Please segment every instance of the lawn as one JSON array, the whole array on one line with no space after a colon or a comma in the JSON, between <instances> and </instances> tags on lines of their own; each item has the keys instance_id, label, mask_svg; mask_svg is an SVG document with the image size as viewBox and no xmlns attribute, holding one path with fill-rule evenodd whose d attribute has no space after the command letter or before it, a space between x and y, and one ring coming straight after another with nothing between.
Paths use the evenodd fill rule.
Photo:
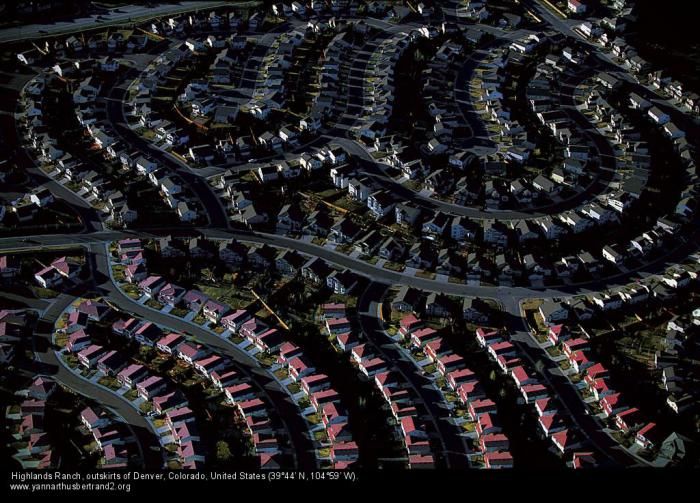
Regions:
<instances>
[{"instance_id":1,"label":"lawn","mask_svg":"<svg viewBox=\"0 0 700 503\"><path fill-rule=\"evenodd\" d=\"M227 287L220 287L202 284L196 284L195 287L202 291L205 294L210 297L228 305L234 309L239 309L244 308L253 301L252 295L247 292L237 289L231 286Z\"/></svg>"},{"instance_id":2,"label":"lawn","mask_svg":"<svg viewBox=\"0 0 700 503\"><path fill-rule=\"evenodd\" d=\"M255 356L257 360L261 362L261 364L268 367L274 365L275 361L276 361L275 357L268 355L270 354L261 353L257 353Z\"/></svg>"},{"instance_id":3,"label":"lawn","mask_svg":"<svg viewBox=\"0 0 700 503\"><path fill-rule=\"evenodd\" d=\"M353 296L349 296L338 294L333 294L329 297L328 302L333 303L342 303L346 305L346 309L352 309L356 308L357 301L357 297Z\"/></svg>"},{"instance_id":4,"label":"lawn","mask_svg":"<svg viewBox=\"0 0 700 503\"><path fill-rule=\"evenodd\" d=\"M125 281L126 280L124 272L125 270L124 266L120 265L114 265L112 268L112 273L115 280L120 283Z\"/></svg>"},{"instance_id":5,"label":"lawn","mask_svg":"<svg viewBox=\"0 0 700 503\"><path fill-rule=\"evenodd\" d=\"M57 292L53 290L39 287L34 287L34 292L38 299L45 299L54 298L58 296Z\"/></svg>"},{"instance_id":6,"label":"lawn","mask_svg":"<svg viewBox=\"0 0 700 503\"><path fill-rule=\"evenodd\" d=\"M521 306L523 310L528 311L534 311L538 310L543 301L542 299L528 299L523 301L522 300Z\"/></svg>"},{"instance_id":7,"label":"lawn","mask_svg":"<svg viewBox=\"0 0 700 503\"><path fill-rule=\"evenodd\" d=\"M430 272L430 271L429 271L420 270L416 271L415 276L421 278L433 280L435 277L435 273Z\"/></svg>"},{"instance_id":8,"label":"lawn","mask_svg":"<svg viewBox=\"0 0 700 503\"><path fill-rule=\"evenodd\" d=\"M342 194L342 192L338 191L338 190L334 188L332 189L328 189L321 192L316 193L316 197L317 196L321 199L326 199L336 197Z\"/></svg>"},{"instance_id":9,"label":"lawn","mask_svg":"<svg viewBox=\"0 0 700 503\"><path fill-rule=\"evenodd\" d=\"M55 328L60 330L65 328L67 324L66 320L64 316L62 316L56 321L55 325Z\"/></svg>"},{"instance_id":10,"label":"lawn","mask_svg":"<svg viewBox=\"0 0 700 503\"><path fill-rule=\"evenodd\" d=\"M401 272L405 269L405 265L403 264L388 261L384 263L383 268L393 271L397 272Z\"/></svg>"},{"instance_id":11,"label":"lawn","mask_svg":"<svg viewBox=\"0 0 700 503\"><path fill-rule=\"evenodd\" d=\"M155 299L150 298L146 303L146 307L147 306L158 311L160 311L163 307L163 305L155 300Z\"/></svg>"},{"instance_id":12,"label":"lawn","mask_svg":"<svg viewBox=\"0 0 700 503\"><path fill-rule=\"evenodd\" d=\"M130 401L133 401L139 397L137 390L133 389L132 389L128 391L123 395L123 396Z\"/></svg>"},{"instance_id":13,"label":"lawn","mask_svg":"<svg viewBox=\"0 0 700 503\"><path fill-rule=\"evenodd\" d=\"M346 197L344 197L334 202L334 205L339 208L341 208L350 212L357 212L362 210L365 206L356 201L350 199Z\"/></svg>"},{"instance_id":14,"label":"lawn","mask_svg":"<svg viewBox=\"0 0 700 503\"><path fill-rule=\"evenodd\" d=\"M342 244L336 246L335 251L341 253L348 255L354 250L353 246L348 244Z\"/></svg>"},{"instance_id":15,"label":"lawn","mask_svg":"<svg viewBox=\"0 0 700 503\"><path fill-rule=\"evenodd\" d=\"M189 312L188 310L181 308L175 307L168 313L171 315L176 316L182 318L184 318Z\"/></svg>"},{"instance_id":16,"label":"lawn","mask_svg":"<svg viewBox=\"0 0 700 503\"><path fill-rule=\"evenodd\" d=\"M165 450L171 453L177 452L178 448L178 445L174 443L171 443L164 446Z\"/></svg>"},{"instance_id":17,"label":"lawn","mask_svg":"<svg viewBox=\"0 0 700 503\"><path fill-rule=\"evenodd\" d=\"M535 338L540 344L544 344L549 340L547 336L544 334L539 332L535 334ZM548 350L549 352L549 349L553 349L552 348L548 348Z\"/></svg>"},{"instance_id":18,"label":"lawn","mask_svg":"<svg viewBox=\"0 0 700 503\"><path fill-rule=\"evenodd\" d=\"M121 388L121 386L118 381L114 378L109 376L104 376L98 380L98 383L115 391Z\"/></svg>"},{"instance_id":19,"label":"lawn","mask_svg":"<svg viewBox=\"0 0 700 503\"><path fill-rule=\"evenodd\" d=\"M130 284L127 284L123 285L122 289L126 295L135 300L136 300L140 299L141 295L140 291L139 290L135 285Z\"/></svg>"},{"instance_id":20,"label":"lawn","mask_svg":"<svg viewBox=\"0 0 700 503\"><path fill-rule=\"evenodd\" d=\"M476 423L474 422L466 422L462 424L462 428L467 432L474 432Z\"/></svg>"},{"instance_id":21,"label":"lawn","mask_svg":"<svg viewBox=\"0 0 700 503\"><path fill-rule=\"evenodd\" d=\"M78 365L79 364L78 359L75 355L71 354L63 354L62 357L64 361L70 368L75 369Z\"/></svg>"},{"instance_id":22,"label":"lawn","mask_svg":"<svg viewBox=\"0 0 700 503\"><path fill-rule=\"evenodd\" d=\"M452 392L445 392L444 395L447 402L450 403L456 402L457 400L458 399L456 394Z\"/></svg>"},{"instance_id":23,"label":"lawn","mask_svg":"<svg viewBox=\"0 0 700 503\"><path fill-rule=\"evenodd\" d=\"M55 343L60 347L65 347L66 344L68 340L68 335L61 333L62 334L57 334L55 337Z\"/></svg>"},{"instance_id":24,"label":"lawn","mask_svg":"<svg viewBox=\"0 0 700 503\"><path fill-rule=\"evenodd\" d=\"M556 347L548 347L546 350L549 355L554 358L558 357L562 355L562 351L558 348Z\"/></svg>"}]
</instances>

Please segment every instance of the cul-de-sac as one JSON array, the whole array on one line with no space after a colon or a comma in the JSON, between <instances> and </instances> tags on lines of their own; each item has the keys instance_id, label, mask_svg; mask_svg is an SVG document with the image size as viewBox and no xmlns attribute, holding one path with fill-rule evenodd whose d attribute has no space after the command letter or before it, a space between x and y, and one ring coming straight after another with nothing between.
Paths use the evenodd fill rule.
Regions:
<instances>
[{"instance_id":1,"label":"cul-de-sac","mask_svg":"<svg viewBox=\"0 0 700 503\"><path fill-rule=\"evenodd\" d=\"M697 208L700 186L696 160L700 137L700 39L680 7L634 0L357 0L118 2L37 0L5 3L0 9L0 420L3 465L13 470L103 470L237 472L247 479L267 479L254 473L321 471L400 470L590 470L697 468L700 463L700 233Z\"/></svg>"}]
</instances>

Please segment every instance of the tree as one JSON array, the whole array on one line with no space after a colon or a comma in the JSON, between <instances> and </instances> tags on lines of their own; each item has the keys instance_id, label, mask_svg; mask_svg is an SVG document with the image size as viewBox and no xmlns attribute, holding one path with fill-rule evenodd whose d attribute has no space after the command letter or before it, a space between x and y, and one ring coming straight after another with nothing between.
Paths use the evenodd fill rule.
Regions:
<instances>
[{"instance_id":1,"label":"tree","mask_svg":"<svg viewBox=\"0 0 700 503\"><path fill-rule=\"evenodd\" d=\"M538 359L535 364L535 368L537 372L542 373L543 373L545 369L545 365L543 361L540 359Z\"/></svg>"},{"instance_id":2,"label":"tree","mask_svg":"<svg viewBox=\"0 0 700 503\"><path fill-rule=\"evenodd\" d=\"M222 461L228 461L232 456L229 445L226 441L221 440L216 443L216 454L217 460Z\"/></svg>"},{"instance_id":3,"label":"tree","mask_svg":"<svg viewBox=\"0 0 700 503\"><path fill-rule=\"evenodd\" d=\"M201 270L201 272L202 278L211 283L215 282L214 275L214 273L212 269L208 267L207 267Z\"/></svg>"}]
</instances>

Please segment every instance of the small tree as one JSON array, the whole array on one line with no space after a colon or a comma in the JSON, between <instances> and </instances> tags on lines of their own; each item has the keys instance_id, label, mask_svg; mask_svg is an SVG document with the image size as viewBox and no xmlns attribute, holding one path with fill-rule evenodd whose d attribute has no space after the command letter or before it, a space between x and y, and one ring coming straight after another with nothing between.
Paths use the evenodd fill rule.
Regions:
<instances>
[{"instance_id":1,"label":"small tree","mask_svg":"<svg viewBox=\"0 0 700 503\"><path fill-rule=\"evenodd\" d=\"M203 269L202 268L201 274L203 279L211 283L217 283L216 273L215 272L213 268L207 267Z\"/></svg>"},{"instance_id":2,"label":"small tree","mask_svg":"<svg viewBox=\"0 0 700 503\"><path fill-rule=\"evenodd\" d=\"M226 441L221 440L216 443L216 454L217 460L222 461L228 461L232 456L229 445Z\"/></svg>"}]
</instances>

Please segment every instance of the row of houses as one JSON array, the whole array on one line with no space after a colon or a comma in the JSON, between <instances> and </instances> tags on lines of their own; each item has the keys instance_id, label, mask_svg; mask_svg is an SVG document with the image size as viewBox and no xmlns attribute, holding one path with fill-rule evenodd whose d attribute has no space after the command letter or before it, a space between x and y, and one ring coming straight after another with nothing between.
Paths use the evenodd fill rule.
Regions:
<instances>
[{"instance_id":1,"label":"row of houses","mask_svg":"<svg viewBox=\"0 0 700 503\"><path fill-rule=\"evenodd\" d=\"M257 167L254 172L261 183L297 178L304 173L312 173L323 168L331 168L331 173L336 169L342 170L348 159L346 151L338 145L330 144L324 147L319 148L278 161L271 162ZM281 135L286 138L295 138L296 134L288 128L282 128ZM265 145L268 139L260 139ZM333 167L342 166L339 168Z\"/></svg>"},{"instance_id":2,"label":"row of houses","mask_svg":"<svg viewBox=\"0 0 700 503\"><path fill-rule=\"evenodd\" d=\"M84 58L88 56L100 57L106 61L113 57L147 50L151 40L144 34L131 29L124 30L106 31L88 35L70 35L66 38L58 37L51 42L47 41L17 52L16 57L19 62L28 66L50 63L61 66L71 60Z\"/></svg>"},{"instance_id":3,"label":"row of houses","mask_svg":"<svg viewBox=\"0 0 700 503\"><path fill-rule=\"evenodd\" d=\"M694 386L695 381L692 362L694 358L696 349L695 339L697 339L700 311L694 310L690 313L675 314L666 324L666 334L662 341L662 347L654 354L654 368L658 376L658 381L667 394L666 403L671 410L677 414L683 414L696 409L698 404L697 395Z\"/></svg>"},{"instance_id":4,"label":"row of houses","mask_svg":"<svg viewBox=\"0 0 700 503\"><path fill-rule=\"evenodd\" d=\"M251 430L251 424L246 423L245 429L249 434L262 468L279 467L277 460L279 453L278 443L268 422L265 428L261 417L267 415L267 406L260 406L259 392L249 384L228 359L202 345L189 341L181 333L165 332L151 321L129 318L116 320L112 325L112 333L143 345L155 348L162 355L174 358L182 365L191 367L221 390L240 416L242 424L253 414L257 420L251 422L255 430ZM163 377L151 373L143 365L129 361L116 352L92 343L83 328L70 333L66 349L76 351L81 364L95 368L104 374L114 377L123 388L136 390L141 400L150 402L155 413L163 416L169 428L169 439L176 443L178 456L183 468L196 468L201 466L205 459L195 419L195 415L182 392Z\"/></svg>"},{"instance_id":5,"label":"row of houses","mask_svg":"<svg viewBox=\"0 0 700 503\"><path fill-rule=\"evenodd\" d=\"M435 464L435 455L429 439L425 420L419 415L414 403L417 398L405 377L397 371L393 364L380 357L376 349L369 343L354 344L350 350L346 344L345 349L351 361L366 378L372 382L386 402L395 423L396 436L401 439L406 451L409 467L413 469L420 468L433 468Z\"/></svg>"},{"instance_id":6,"label":"row of houses","mask_svg":"<svg viewBox=\"0 0 700 503\"><path fill-rule=\"evenodd\" d=\"M26 443L26 447L13 454L13 458L25 469L49 469L55 467L58 462L55 458L50 436L47 432L45 420L48 400L58 387L55 383L43 377L35 377L25 390L20 390L18 394L26 398L19 404L17 413L8 411L6 418L9 424L17 426L11 436L15 441Z\"/></svg>"},{"instance_id":7,"label":"row of houses","mask_svg":"<svg viewBox=\"0 0 700 503\"><path fill-rule=\"evenodd\" d=\"M357 445L353 438L351 429L348 422L348 414L339 394L333 387L330 378L325 374L318 372L313 364L298 346L290 342L284 342L279 349L277 361L286 371L292 382L297 383L308 400L313 413L319 417L328 440L327 444L320 444L328 449L329 462L337 469L346 468L358 460L359 453Z\"/></svg>"},{"instance_id":8,"label":"row of houses","mask_svg":"<svg viewBox=\"0 0 700 503\"><path fill-rule=\"evenodd\" d=\"M45 266L34 274L34 278L37 284L43 288L47 288L52 289L60 286L66 281L75 281L82 270L83 265L81 261L73 257L62 256L55 259L47 266Z\"/></svg>"},{"instance_id":9,"label":"row of houses","mask_svg":"<svg viewBox=\"0 0 700 503\"><path fill-rule=\"evenodd\" d=\"M608 314L635 306L644 304L655 299L665 304L682 293L682 291L697 281L698 264L688 264L670 266L663 275L650 276L630 285L608 291L601 292L584 297L573 297L565 300L559 299L547 299L539 306L538 311L545 324L555 324L577 320L582 321L591 320L594 316Z\"/></svg>"},{"instance_id":10,"label":"row of houses","mask_svg":"<svg viewBox=\"0 0 700 503\"><path fill-rule=\"evenodd\" d=\"M675 100L679 108L694 115L700 114L700 97L697 93L687 90L681 82L666 75L664 71L652 69L652 65L638 54L637 50L626 41L623 35L618 34L626 28L625 18L620 16L610 19L606 18L598 22L589 23L582 31L586 36L600 44L610 55L618 59L622 65L641 78L645 78L650 85L661 92L665 97ZM597 27L602 26L603 30Z\"/></svg>"},{"instance_id":11,"label":"row of houses","mask_svg":"<svg viewBox=\"0 0 700 503\"><path fill-rule=\"evenodd\" d=\"M96 171L92 165L83 161L58 147L58 141L44 123L42 115L36 105L36 99L57 79L67 82L68 91L72 90L76 117L87 141L91 144L90 148L99 152L106 161L115 161L126 148L123 144L115 139L116 135L104 120L98 121L95 101L102 88L102 83L98 73L106 71L99 61L81 60L71 63L73 71L60 70L65 77L45 72L35 77L29 87L25 88L20 102L29 105L21 115L19 120L24 144L37 155L38 160L53 170L50 175L76 192L88 202L100 208L109 215L109 219L118 225L125 225L134 221L138 216L137 211L129 207L126 196L115 185L115 180ZM25 100L26 95L32 95L35 100ZM54 67L53 72L59 71Z\"/></svg>"},{"instance_id":12,"label":"row of houses","mask_svg":"<svg viewBox=\"0 0 700 503\"><path fill-rule=\"evenodd\" d=\"M141 402L149 402L155 414L162 415L169 429L169 435L161 438L161 443L171 440L177 447L177 458L183 468L200 468L205 458L194 421L195 417L184 394L165 378L152 374L144 365L132 361L120 351L112 350L94 342L90 334L90 321L103 320L110 310L103 304L87 300L80 303L77 308L66 315L64 326L59 331L67 335L65 350L76 355L80 365L116 380L123 390L135 390ZM161 328L149 321L128 318L112 322L112 332L116 335L134 341L138 344L154 348L194 365L198 371L203 372L208 368L201 355L184 346L175 346L172 342L176 339L184 344L185 338L179 334L165 334ZM84 424L93 432L104 421L89 408L82 416ZM197 362L197 355L202 357Z\"/></svg>"},{"instance_id":13,"label":"row of houses","mask_svg":"<svg viewBox=\"0 0 700 503\"><path fill-rule=\"evenodd\" d=\"M120 469L127 468L132 458L139 455L139 447L135 438L126 424L116 420L105 410L101 408L88 406L79 413L81 425L91 436L96 447L102 453L99 468L110 469Z\"/></svg>"},{"instance_id":14,"label":"row of houses","mask_svg":"<svg viewBox=\"0 0 700 503\"><path fill-rule=\"evenodd\" d=\"M35 154L39 161L53 169L49 175L66 183L73 183L75 191L89 202L102 201L107 203L104 208L117 223L129 223L137 217L137 213L128 207L125 196L107 180L88 165L79 161L70 153L59 148L58 141L45 123L40 103L44 92L53 80L61 77L44 72L35 77L21 93L20 103L23 107L18 120L23 143ZM96 148L102 151L106 159L113 159L119 146L108 129L98 125L94 109L94 101L101 88L101 81L92 74L101 68L94 60L75 62L80 68L72 72L68 83L69 89L75 87L73 96L77 106L76 115L80 124ZM38 207L36 205L20 204L16 206L18 218L22 221L30 219Z\"/></svg>"},{"instance_id":15,"label":"row of houses","mask_svg":"<svg viewBox=\"0 0 700 503\"><path fill-rule=\"evenodd\" d=\"M405 378L396 371L393 365L379 356L375 348L369 343L362 343L353 329L345 303L328 303L321 306L319 321L323 329L334 341L336 346L346 354L361 376L373 383L386 402L394 424L396 437L402 440L410 468L434 468L434 458L425 427L412 402L414 397Z\"/></svg>"},{"instance_id":16,"label":"row of houses","mask_svg":"<svg viewBox=\"0 0 700 503\"><path fill-rule=\"evenodd\" d=\"M427 316L441 318L449 317L458 310L455 302L443 294L432 292L426 295L417 289L404 285L397 292L391 302L392 309L399 312L410 312L416 315L423 314ZM481 298L466 297L462 300L460 312L463 320L474 323L487 323L493 315L493 308Z\"/></svg>"},{"instance_id":17,"label":"row of houses","mask_svg":"<svg viewBox=\"0 0 700 503\"><path fill-rule=\"evenodd\" d=\"M53 203L55 199L51 191L44 187L38 187L25 194L21 197L16 199L6 206L3 205L0 209L0 221L10 214L13 214L20 223L31 222L42 208L47 208Z\"/></svg>"},{"instance_id":18,"label":"row of houses","mask_svg":"<svg viewBox=\"0 0 700 503\"><path fill-rule=\"evenodd\" d=\"M464 358L454 352L447 341L434 329L429 327L419 318L412 314L403 317L400 322L399 334L404 340L408 340L415 349L424 353L430 363L435 364L437 370L445 381L447 387L456 394L461 404L468 410L470 419L475 423L475 445L482 456L484 468L513 468L513 460L509 450L510 444L498 421L495 402L487 397L483 387L472 370L467 367Z\"/></svg>"},{"instance_id":19,"label":"row of houses","mask_svg":"<svg viewBox=\"0 0 700 503\"><path fill-rule=\"evenodd\" d=\"M475 333L478 344L485 349L489 356L508 377L522 395L522 402L531 407L537 415L537 421L543 436L548 439L559 453L567 456L582 445L582 440L571 420L560 407L556 398L547 385L542 382L531 367L519 357L517 347L508 340L508 336L499 330L485 327L478 327Z\"/></svg>"},{"instance_id":20,"label":"row of houses","mask_svg":"<svg viewBox=\"0 0 700 503\"><path fill-rule=\"evenodd\" d=\"M281 34L276 37L269 49L259 68L254 91L251 100L241 106L241 112L246 113L254 118L265 120L273 110L279 110L284 107L287 92L284 86L285 70L291 67L294 52L304 41L307 33L300 30L293 30ZM277 136L277 141L281 144L282 139ZM257 81L263 81L259 86ZM271 135L270 141L275 135Z\"/></svg>"},{"instance_id":21,"label":"row of houses","mask_svg":"<svg viewBox=\"0 0 700 503\"><path fill-rule=\"evenodd\" d=\"M28 319L24 310L0 309L0 364L9 366L22 351L22 341L26 340L25 335L28 325ZM0 271L2 271L2 264L5 263L5 275L2 275L4 281L16 275L19 270L19 264L13 261L8 261L6 256L0 256ZM12 276L7 275L9 270Z\"/></svg>"},{"instance_id":22,"label":"row of houses","mask_svg":"<svg viewBox=\"0 0 700 503\"><path fill-rule=\"evenodd\" d=\"M663 438L660 430L655 423L645 420L643 415L637 408L626 405L622 394L614 389L610 380L609 371L601 364L593 360L590 344L588 338L572 335L566 324L558 324L548 327L548 340L562 351L574 372L581 376L587 391L595 400L601 411L602 416L610 419L621 432L627 434L633 434L635 443L641 447L647 449L654 447L659 447Z\"/></svg>"}]
</instances>

